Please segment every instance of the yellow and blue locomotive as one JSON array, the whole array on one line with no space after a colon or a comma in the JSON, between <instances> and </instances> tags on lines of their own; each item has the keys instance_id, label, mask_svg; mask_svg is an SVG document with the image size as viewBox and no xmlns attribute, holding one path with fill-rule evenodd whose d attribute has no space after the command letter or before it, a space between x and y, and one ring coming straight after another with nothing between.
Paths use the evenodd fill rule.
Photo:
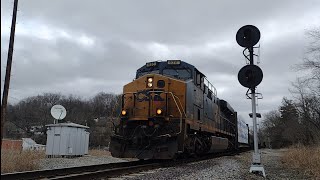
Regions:
<instances>
[{"instance_id":1,"label":"yellow and blue locomotive","mask_svg":"<svg viewBox=\"0 0 320 180\"><path fill-rule=\"evenodd\" d=\"M125 85L123 89L121 118L120 123L116 126L114 134L111 138L110 149L112 156L123 158L156 159L170 159L175 158L181 155L199 155L207 153L238 149L237 114L227 102L217 97L217 92L214 86L206 79L205 75L192 65L180 60L169 60L167 61L161 61L149 62L137 71L135 80Z\"/></svg>"}]
</instances>

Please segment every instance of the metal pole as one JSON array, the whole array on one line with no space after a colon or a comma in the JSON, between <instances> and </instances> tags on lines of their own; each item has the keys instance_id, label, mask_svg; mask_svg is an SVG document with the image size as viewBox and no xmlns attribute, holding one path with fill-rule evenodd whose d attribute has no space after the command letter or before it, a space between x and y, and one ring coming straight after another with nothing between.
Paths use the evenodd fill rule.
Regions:
<instances>
[{"instance_id":1,"label":"metal pole","mask_svg":"<svg viewBox=\"0 0 320 180\"><path fill-rule=\"evenodd\" d=\"M253 123L254 139L254 152L252 158L252 164L250 168L250 172L253 172L258 171L262 172L263 176L266 177L266 176L263 165L261 163L261 156L258 150L258 142L257 131L256 112L256 106L255 87L249 89L251 89L252 112ZM250 56L250 65L254 65L253 54L253 47L251 47L249 48Z\"/></svg>"},{"instance_id":2,"label":"metal pole","mask_svg":"<svg viewBox=\"0 0 320 180\"><path fill-rule=\"evenodd\" d=\"M6 70L4 86L3 94L2 98L1 111L1 143L0 148L2 147L2 143L4 128L4 124L6 116L6 112L8 97L10 81L11 71L12 60L14 43L15 31L16 21L18 2L18 0L14 0L13 13L11 27L11 31L10 36L8 53Z\"/></svg>"},{"instance_id":3,"label":"metal pole","mask_svg":"<svg viewBox=\"0 0 320 180\"><path fill-rule=\"evenodd\" d=\"M253 119L253 123L254 139L254 153L257 154L258 154L258 143L257 139L258 141L257 134L257 129L256 114L256 108L255 91L252 91L251 89L252 94L251 95L252 107Z\"/></svg>"},{"instance_id":4,"label":"metal pole","mask_svg":"<svg viewBox=\"0 0 320 180\"><path fill-rule=\"evenodd\" d=\"M253 160L253 164L259 164L261 163L261 159L260 155L258 151L258 145L257 130L256 113L256 106L255 91L255 87L253 87L252 89L251 87L251 92L252 110L253 125L254 137L254 149ZM250 65L254 65L254 62L253 47L249 47L251 48L248 48L250 53Z\"/></svg>"}]
</instances>

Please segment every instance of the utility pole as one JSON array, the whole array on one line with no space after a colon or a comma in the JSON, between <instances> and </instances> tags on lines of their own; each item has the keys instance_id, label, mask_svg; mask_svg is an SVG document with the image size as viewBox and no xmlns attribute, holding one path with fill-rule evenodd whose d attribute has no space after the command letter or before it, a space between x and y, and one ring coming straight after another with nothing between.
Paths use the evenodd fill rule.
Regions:
<instances>
[{"instance_id":1,"label":"utility pole","mask_svg":"<svg viewBox=\"0 0 320 180\"><path fill-rule=\"evenodd\" d=\"M1 143L0 148L2 148L2 143L4 128L4 121L5 123L7 105L9 89L11 72L12 60L14 43L15 31L16 21L18 2L18 0L14 0L13 13L12 17L11 30L10 36L8 53L6 70L4 86L3 94L2 98L1 111Z\"/></svg>"}]
</instances>

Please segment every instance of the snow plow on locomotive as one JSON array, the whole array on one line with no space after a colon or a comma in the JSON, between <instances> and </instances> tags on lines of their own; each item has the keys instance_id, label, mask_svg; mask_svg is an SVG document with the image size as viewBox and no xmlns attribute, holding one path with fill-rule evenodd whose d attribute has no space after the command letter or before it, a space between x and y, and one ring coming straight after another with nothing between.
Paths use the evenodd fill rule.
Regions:
<instances>
[{"instance_id":1,"label":"snow plow on locomotive","mask_svg":"<svg viewBox=\"0 0 320 180\"><path fill-rule=\"evenodd\" d=\"M178 60L170 60L166 61L159 61L147 63L137 71L135 80L125 85L123 89L121 118L120 123L116 126L114 134L111 137L110 149L112 156L123 158L156 159L172 159L182 155L198 155L215 152L236 150L239 148L238 137L238 129L237 114L227 102L217 97L217 92L213 85L207 80L205 76L193 66L185 62Z\"/></svg>"}]
</instances>

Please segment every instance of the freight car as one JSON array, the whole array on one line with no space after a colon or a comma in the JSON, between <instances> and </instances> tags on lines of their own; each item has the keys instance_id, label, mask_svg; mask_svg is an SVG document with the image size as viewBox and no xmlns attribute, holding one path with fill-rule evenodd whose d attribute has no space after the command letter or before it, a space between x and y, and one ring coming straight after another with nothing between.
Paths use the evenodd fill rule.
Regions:
<instances>
[{"instance_id":1,"label":"freight car","mask_svg":"<svg viewBox=\"0 0 320 180\"><path fill-rule=\"evenodd\" d=\"M249 149L251 148L249 139L254 139L250 137L253 136L250 133L248 124L246 124L244 120L242 118L238 117L238 148L241 149Z\"/></svg>"},{"instance_id":2,"label":"freight car","mask_svg":"<svg viewBox=\"0 0 320 180\"><path fill-rule=\"evenodd\" d=\"M216 89L207 79L205 75L192 65L180 60L169 60L167 61L161 61L149 62L137 70L135 80L125 85L123 89L121 118L120 122L115 128L114 134L111 136L110 149L112 156L123 158L156 159L171 159L180 156L200 155L208 153L237 150L239 147L238 139L237 112L224 100L218 98Z\"/></svg>"}]
</instances>

